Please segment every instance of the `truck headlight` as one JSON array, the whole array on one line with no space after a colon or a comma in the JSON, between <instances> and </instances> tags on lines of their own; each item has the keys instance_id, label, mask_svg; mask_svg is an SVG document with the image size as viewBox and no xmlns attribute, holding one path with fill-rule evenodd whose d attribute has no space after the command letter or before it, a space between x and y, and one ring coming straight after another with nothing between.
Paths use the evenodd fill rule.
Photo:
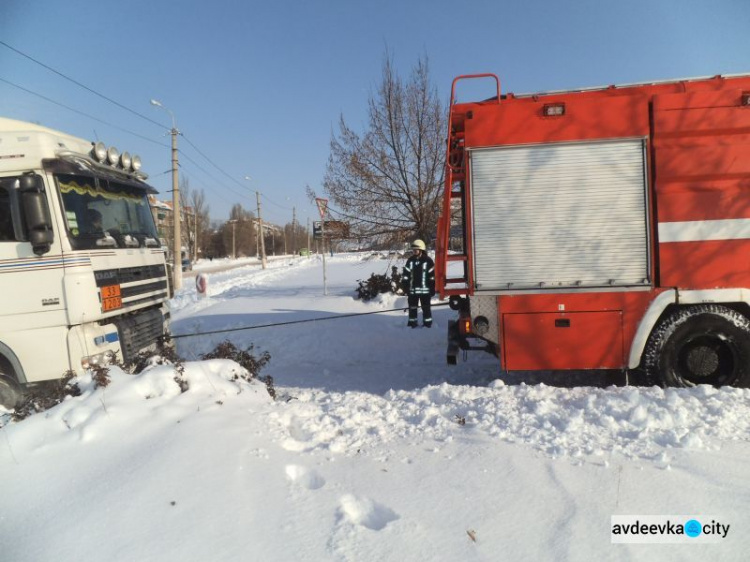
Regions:
<instances>
[{"instance_id":1,"label":"truck headlight","mask_svg":"<svg viewBox=\"0 0 750 562\"><path fill-rule=\"evenodd\" d=\"M81 358L81 365L84 370L99 366L109 365L114 362L115 354L113 351L109 350L104 352Z\"/></svg>"}]
</instances>

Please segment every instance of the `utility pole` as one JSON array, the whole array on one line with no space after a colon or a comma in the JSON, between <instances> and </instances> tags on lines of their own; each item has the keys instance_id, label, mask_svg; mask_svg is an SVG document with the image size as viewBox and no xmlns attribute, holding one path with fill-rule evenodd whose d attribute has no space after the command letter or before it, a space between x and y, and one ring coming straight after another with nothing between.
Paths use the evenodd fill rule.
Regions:
<instances>
[{"instance_id":1,"label":"utility pole","mask_svg":"<svg viewBox=\"0 0 750 562\"><path fill-rule=\"evenodd\" d=\"M310 219L308 215L307 220L307 246L308 252L312 253L312 249L310 245Z\"/></svg>"},{"instance_id":2,"label":"utility pole","mask_svg":"<svg viewBox=\"0 0 750 562\"><path fill-rule=\"evenodd\" d=\"M293 229L292 235L293 237L292 241L292 245L293 255L296 255L297 251L296 238L296 207L293 207L293 212L292 231Z\"/></svg>"},{"instance_id":3,"label":"utility pole","mask_svg":"<svg viewBox=\"0 0 750 562\"><path fill-rule=\"evenodd\" d=\"M197 218L197 214L195 208L193 208L194 226L195 231L195 235L194 240L195 240L194 255L194 262L198 262L199 244L199 236Z\"/></svg>"},{"instance_id":4,"label":"utility pole","mask_svg":"<svg viewBox=\"0 0 750 562\"><path fill-rule=\"evenodd\" d=\"M177 138L179 132L176 127L175 117L172 111L162 105L159 101L152 99L151 104L161 108L169 113L172 119L172 127L170 131L172 138L171 146L172 150L172 176L173 224L173 288L174 292L180 289L182 285L181 231L181 219L179 193L178 178L178 161Z\"/></svg>"},{"instance_id":5,"label":"utility pole","mask_svg":"<svg viewBox=\"0 0 750 562\"><path fill-rule=\"evenodd\" d=\"M324 295L327 296L327 284L326 261L325 226L326 218L328 215L328 199L316 198L316 202L321 216L321 239L323 251L322 250L323 273L323 281Z\"/></svg>"},{"instance_id":6,"label":"utility pole","mask_svg":"<svg viewBox=\"0 0 750 562\"><path fill-rule=\"evenodd\" d=\"M327 281L326 258L326 249L325 226L325 217L321 222L322 250L323 278L324 296L327 296Z\"/></svg>"},{"instance_id":7,"label":"utility pole","mask_svg":"<svg viewBox=\"0 0 750 562\"><path fill-rule=\"evenodd\" d=\"M232 259L236 259L235 234L235 228L237 222L238 222L235 218L234 220L230 220L227 222L231 223L232 227Z\"/></svg>"},{"instance_id":8,"label":"utility pole","mask_svg":"<svg viewBox=\"0 0 750 562\"><path fill-rule=\"evenodd\" d=\"M174 237L173 252L174 256L173 269L173 276L174 290L176 291L180 289L182 285L182 268L181 245L181 214L179 200L178 173L178 157L177 140L178 130L173 126L171 130L172 142L172 170L174 233Z\"/></svg>"},{"instance_id":9,"label":"utility pole","mask_svg":"<svg viewBox=\"0 0 750 562\"><path fill-rule=\"evenodd\" d=\"M257 206L259 226L260 236L261 258L262 269L266 269L267 264L265 251L265 247L263 235L263 225L261 213L260 192L256 191Z\"/></svg>"},{"instance_id":10,"label":"utility pole","mask_svg":"<svg viewBox=\"0 0 750 562\"><path fill-rule=\"evenodd\" d=\"M260 260L260 237L259 233L260 231L259 224L259 219L260 221L259 217L255 222L256 228L256 258Z\"/></svg>"}]
</instances>

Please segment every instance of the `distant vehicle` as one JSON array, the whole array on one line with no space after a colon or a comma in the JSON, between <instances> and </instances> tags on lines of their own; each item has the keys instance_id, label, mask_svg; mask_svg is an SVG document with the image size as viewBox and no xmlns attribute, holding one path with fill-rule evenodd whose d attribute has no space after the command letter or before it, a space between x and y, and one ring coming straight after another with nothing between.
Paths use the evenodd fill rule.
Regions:
<instances>
[{"instance_id":1,"label":"distant vehicle","mask_svg":"<svg viewBox=\"0 0 750 562\"><path fill-rule=\"evenodd\" d=\"M80 372L93 366L134 359L142 351L155 346L168 327L166 303L170 295L165 261L147 196L157 192L144 181L148 177L140 171L140 159L125 152L30 123L0 118L0 288L4 303L0 309L0 404L12 408L22 396L24 386L61 378L66 371Z\"/></svg>"},{"instance_id":2,"label":"distant vehicle","mask_svg":"<svg viewBox=\"0 0 750 562\"><path fill-rule=\"evenodd\" d=\"M311 253L309 249L307 248L301 248L299 251L299 255L302 256L309 256Z\"/></svg>"},{"instance_id":3,"label":"distant vehicle","mask_svg":"<svg viewBox=\"0 0 750 562\"><path fill-rule=\"evenodd\" d=\"M459 349L485 349L497 355L504 371L636 370L664 386L727 385L750 387L750 199L747 194L750 183L750 75L722 76L522 95L500 94L500 82L495 75L473 75L454 79L450 102L444 199L436 240L436 282L441 298L449 297L459 317L449 324L447 362L455 364ZM480 102L455 103L455 84L463 78L493 78L497 86L497 96Z\"/></svg>"}]
</instances>

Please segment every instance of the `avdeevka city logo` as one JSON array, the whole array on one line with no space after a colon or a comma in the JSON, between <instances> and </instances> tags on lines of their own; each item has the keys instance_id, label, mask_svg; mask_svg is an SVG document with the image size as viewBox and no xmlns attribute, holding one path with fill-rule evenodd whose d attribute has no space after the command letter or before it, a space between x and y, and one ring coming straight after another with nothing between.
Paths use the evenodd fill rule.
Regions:
<instances>
[{"instance_id":1,"label":"avdeevka city logo","mask_svg":"<svg viewBox=\"0 0 750 562\"><path fill-rule=\"evenodd\" d=\"M685 523L684 527L684 531L687 536L694 538L699 536L702 532L702 525L698 520L692 519Z\"/></svg>"},{"instance_id":2,"label":"avdeevka city logo","mask_svg":"<svg viewBox=\"0 0 750 562\"><path fill-rule=\"evenodd\" d=\"M684 515L612 515L611 520L611 543L686 543L699 544L715 542L720 542L727 539L731 525L711 517L700 515L682 514Z\"/></svg>"}]
</instances>

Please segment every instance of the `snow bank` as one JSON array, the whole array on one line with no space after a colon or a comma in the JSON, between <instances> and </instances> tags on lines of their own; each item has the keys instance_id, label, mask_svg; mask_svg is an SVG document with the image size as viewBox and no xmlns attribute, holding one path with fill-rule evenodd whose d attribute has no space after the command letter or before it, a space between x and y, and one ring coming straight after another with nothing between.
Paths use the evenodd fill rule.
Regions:
<instances>
[{"instance_id":1,"label":"snow bank","mask_svg":"<svg viewBox=\"0 0 750 562\"><path fill-rule=\"evenodd\" d=\"M61 403L47 411L30 417L18 424L10 424L3 428L14 447L14 453L27 452L52 444L57 446L63 443L98 441L109 437L121 430L128 434L131 428L141 428L153 425L160 428L166 423L174 423L202 410L211 411L230 401L241 400L247 408L257 409L272 401L263 383L248 382L240 377L247 372L234 361L218 359L186 363L181 374L171 365L153 366L136 375L126 373L117 367L111 367L108 374L110 381L106 387L98 387L92 379L92 371L71 380L81 388L81 396L69 396ZM175 377L184 380L186 391L182 391ZM10 419L7 415L0 422L0 427Z\"/></svg>"},{"instance_id":2,"label":"snow bank","mask_svg":"<svg viewBox=\"0 0 750 562\"><path fill-rule=\"evenodd\" d=\"M278 407L273 415L285 439L284 446L291 450L327 449L335 453L356 454L364 450L375 450L395 440L406 439L414 443L439 445L454 439L479 434L498 440L526 445L550 457L609 457L613 455L663 461L671 449L716 450L721 441L750 440L750 390L730 388L721 389L705 386L689 389L633 388L560 388L545 386L506 386L499 380L486 387L469 387L444 384L413 391L392 391L381 397L363 393L327 393L316 391L300 391L293 402Z\"/></svg>"}]
</instances>

